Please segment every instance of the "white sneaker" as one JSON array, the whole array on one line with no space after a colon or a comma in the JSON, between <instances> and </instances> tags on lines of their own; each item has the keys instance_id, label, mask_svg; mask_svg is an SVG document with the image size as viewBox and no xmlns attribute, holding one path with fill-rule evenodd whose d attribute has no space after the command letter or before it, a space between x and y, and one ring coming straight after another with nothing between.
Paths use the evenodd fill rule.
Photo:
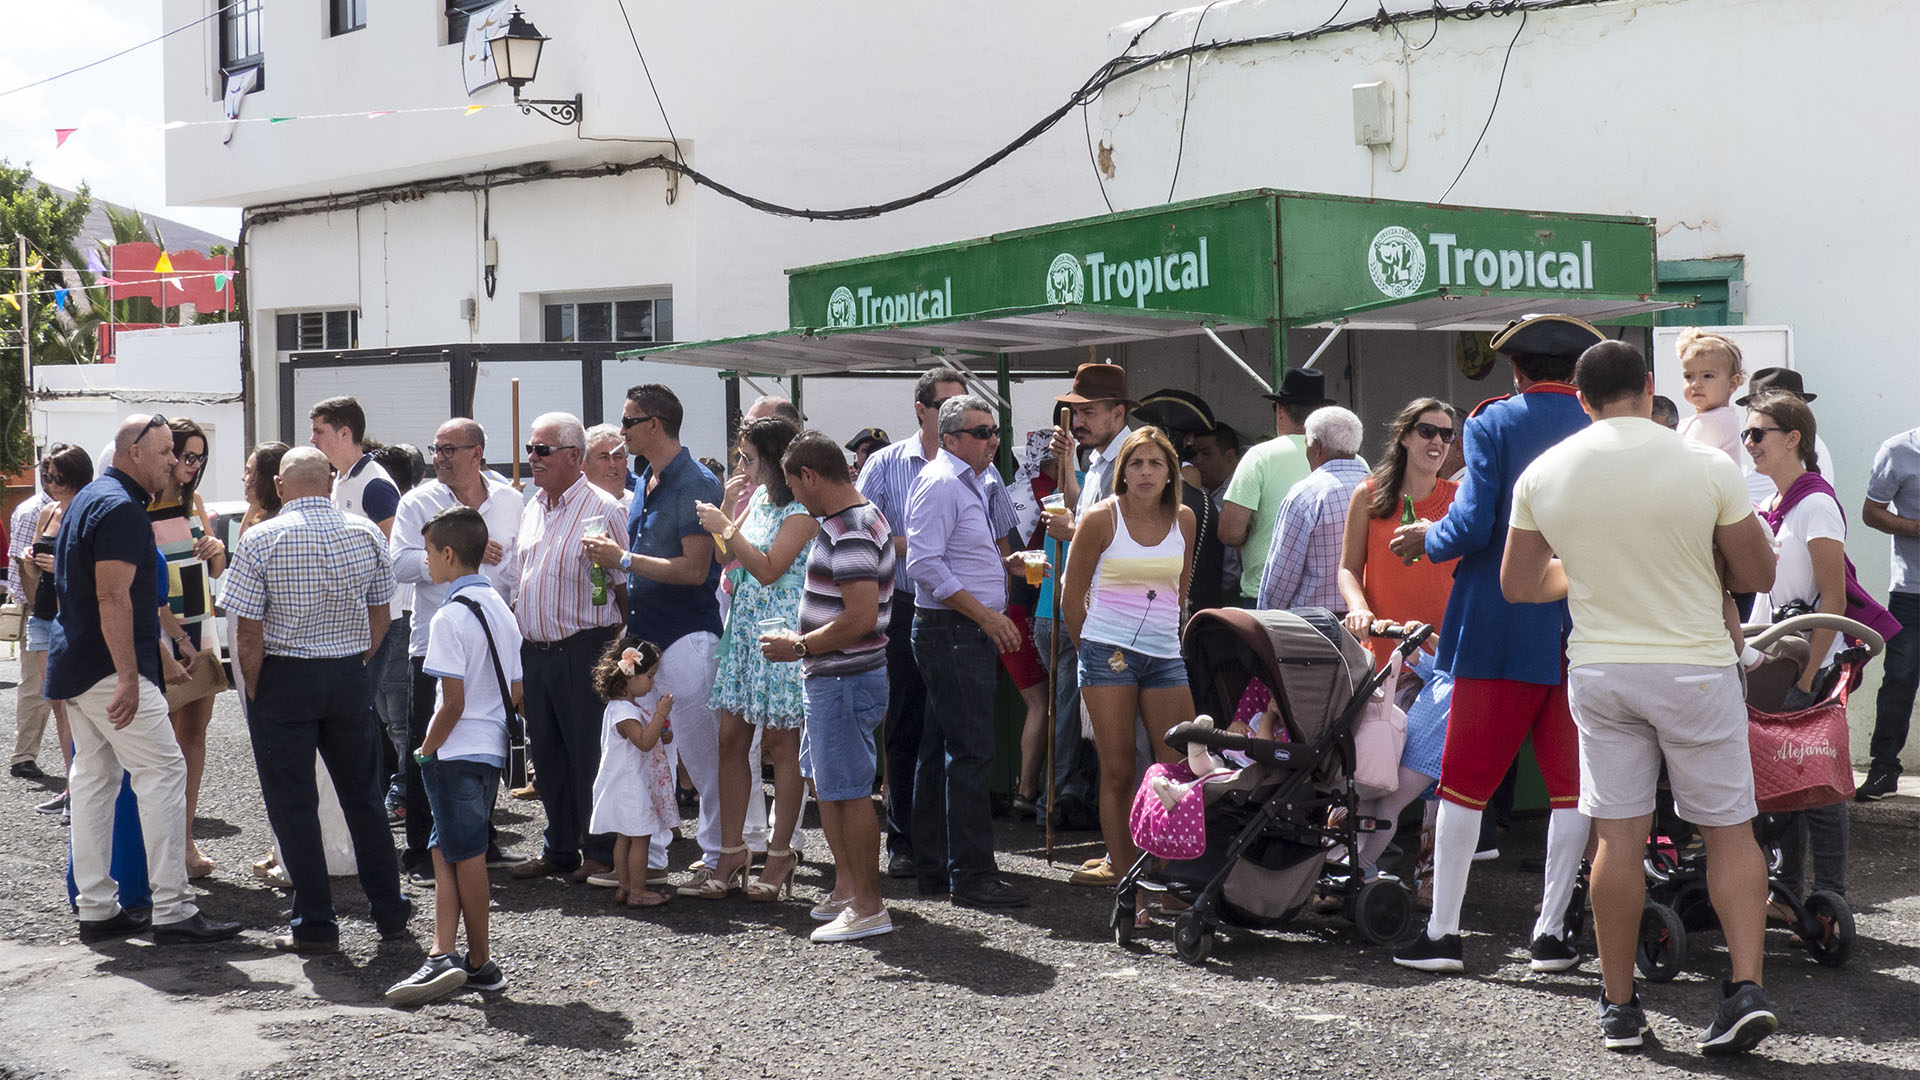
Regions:
<instances>
[{"instance_id":1,"label":"white sneaker","mask_svg":"<svg viewBox=\"0 0 1920 1080\"><path fill-rule=\"evenodd\" d=\"M612 872L590 875L585 882L590 886L611 888L619 885L618 875Z\"/></svg>"},{"instance_id":2,"label":"white sneaker","mask_svg":"<svg viewBox=\"0 0 1920 1080\"><path fill-rule=\"evenodd\" d=\"M872 915L860 916L849 906L830 922L814 930L810 936L811 941L817 943L846 942L890 933L894 930L889 914L884 908Z\"/></svg>"}]
</instances>

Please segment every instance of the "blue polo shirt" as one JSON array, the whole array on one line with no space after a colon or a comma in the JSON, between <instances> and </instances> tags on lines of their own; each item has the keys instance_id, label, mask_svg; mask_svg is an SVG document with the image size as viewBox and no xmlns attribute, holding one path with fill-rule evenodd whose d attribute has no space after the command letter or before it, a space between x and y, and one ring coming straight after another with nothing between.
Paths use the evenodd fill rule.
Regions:
<instances>
[{"instance_id":1,"label":"blue polo shirt","mask_svg":"<svg viewBox=\"0 0 1920 1080\"><path fill-rule=\"evenodd\" d=\"M653 467L649 462L637 477L629 523L628 549L637 554L661 558L680 557L684 537L707 535L694 508L697 501L720 505L724 494L718 480L683 447L660 475L659 484L649 493ZM673 585L630 574L628 586L628 628L630 633L665 649L680 638L700 631L721 635L723 628L716 593L720 575L720 564L710 561L705 583L698 585Z\"/></svg>"},{"instance_id":2,"label":"blue polo shirt","mask_svg":"<svg viewBox=\"0 0 1920 1080\"><path fill-rule=\"evenodd\" d=\"M96 563L103 561L127 562L135 569L130 591L134 653L139 674L160 686L159 627L155 597L161 593L152 528L145 509L151 495L125 474L111 466L77 494L66 513L56 543L56 585L60 606L50 645L44 695L51 700L73 699L116 673L103 633L96 591Z\"/></svg>"}]
</instances>

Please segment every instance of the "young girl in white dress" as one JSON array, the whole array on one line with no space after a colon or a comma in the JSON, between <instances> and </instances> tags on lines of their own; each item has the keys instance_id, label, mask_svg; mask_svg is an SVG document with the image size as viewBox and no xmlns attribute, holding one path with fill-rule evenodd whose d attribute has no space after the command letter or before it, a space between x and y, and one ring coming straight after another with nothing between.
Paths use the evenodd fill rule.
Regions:
<instances>
[{"instance_id":1,"label":"young girl in white dress","mask_svg":"<svg viewBox=\"0 0 1920 1080\"><path fill-rule=\"evenodd\" d=\"M664 746L672 741L670 718L673 696L655 690L661 652L654 644L623 636L612 643L594 667L593 677L597 691L606 702L602 740L602 757L594 785L590 832L617 834L614 863L619 883L612 902L633 907L651 907L666 903L671 894L647 888L648 853L654 835L667 842L679 818L672 771Z\"/></svg>"}]
</instances>

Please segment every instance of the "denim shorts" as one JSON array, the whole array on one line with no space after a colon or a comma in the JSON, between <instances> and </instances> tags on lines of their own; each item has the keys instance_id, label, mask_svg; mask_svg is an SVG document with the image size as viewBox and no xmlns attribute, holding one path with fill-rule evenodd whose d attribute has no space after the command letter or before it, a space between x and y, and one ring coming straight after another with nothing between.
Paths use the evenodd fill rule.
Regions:
<instances>
[{"instance_id":1,"label":"denim shorts","mask_svg":"<svg viewBox=\"0 0 1920 1080\"><path fill-rule=\"evenodd\" d=\"M495 791L501 769L488 763L469 760L442 760L433 757L421 766L423 784L432 814L433 826L428 846L439 848L445 862L457 863L485 854L489 843L490 821Z\"/></svg>"},{"instance_id":2,"label":"denim shorts","mask_svg":"<svg viewBox=\"0 0 1920 1080\"><path fill-rule=\"evenodd\" d=\"M1143 690L1160 689L1188 685L1189 679L1183 659L1156 657L1122 647L1083 639L1079 652L1079 683L1082 688L1108 686L1136 686ZM1113 660L1116 650L1124 660L1123 669L1116 671Z\"/></svg>"},{"instance_id":3,"label":"denim shorts","mask_svg":"<svg viewBox=\"0 0 1920 1080\"><path fill-rule=\"evenodd\" d=\"M873 790L876 762L875 732L885 716L888 699L888 680L884 666L859 674L844 676L816 676L805 679L805 724L800 750L802 773L814 781L818 801L836 802L869 797Z\"/></svg>"},{"instance_id":4,"label":"denim shorts","mask_svg":"<svg viewBox=\"0 0 1920 1080\"><path fill-rule=\"evenodd\" d=\"M26 652L47 652L50 648L51 635L54 627L54 620L29 616L27 623Z\"/></svg>"}]
</instances>

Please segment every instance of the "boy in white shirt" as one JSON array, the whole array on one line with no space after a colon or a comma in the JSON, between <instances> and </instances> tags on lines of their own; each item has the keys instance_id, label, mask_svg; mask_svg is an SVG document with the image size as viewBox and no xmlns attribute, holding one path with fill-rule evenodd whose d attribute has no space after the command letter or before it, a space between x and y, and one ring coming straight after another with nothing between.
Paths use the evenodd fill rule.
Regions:
<instances>
[{"instance_id":1,"label":"boy in white shirt","mask_svg":"<svg viewBox=\"0 0 1920 1080\"><path fill-rule=\"evenodd\" d=\"M513 613L479 570L488 542L486 522L476 510L460 505L440 512L422 528L431 581L449 586L446 602L432 617L424 671L439 680L434 715L415 753L434 821L430 843L436 883L434 949L418 971L386 991L386 1000L395 1005L416 1005L470 984L484 990L501 990L507 981L490 956L486 856L491 806L507 753L507 707L502 688L517 706L521 696L521 639ZM468 949L464 960L454 952L459 926L464 918Z\"/></svg>"}]
</instances>

